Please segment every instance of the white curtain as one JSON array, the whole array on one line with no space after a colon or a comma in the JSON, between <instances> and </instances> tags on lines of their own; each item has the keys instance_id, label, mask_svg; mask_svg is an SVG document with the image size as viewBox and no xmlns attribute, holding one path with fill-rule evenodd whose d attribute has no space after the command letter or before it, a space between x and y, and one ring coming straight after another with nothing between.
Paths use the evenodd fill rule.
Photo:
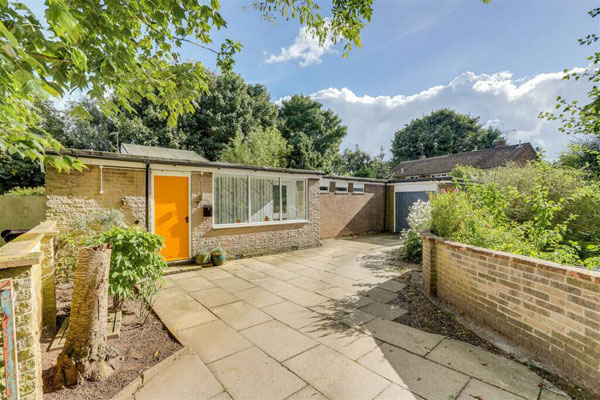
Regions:
<instances>
[{"instance_id":1,"label":"white curtain","mask_svg":"<svg viewBox=\"0 0 600 400\"><path fill-rule=\"evenodd\" d=\"M248 190L247 177L241 176L217 175L215 178L215 197L214 201L215 207L215 224L223 224L248 223Z\"/></svg>"}]
</instances>

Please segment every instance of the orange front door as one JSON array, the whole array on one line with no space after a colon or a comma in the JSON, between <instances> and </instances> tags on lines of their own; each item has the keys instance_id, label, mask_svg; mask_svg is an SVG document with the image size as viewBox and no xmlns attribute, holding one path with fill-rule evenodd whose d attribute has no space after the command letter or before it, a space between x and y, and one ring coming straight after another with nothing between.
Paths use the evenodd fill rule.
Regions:
<instances>
[{"instance_id":1,"label":"orange front door","mask_svg":"<svg viewBox=\"0 0 600 400\"><path fill-rule=\"evenodd\" d=\"M164 238L165 246L161 252L167 261L181 260L190 258L189 249L189 228L188 177L174 176L154 176L154 232Z\"/></svg>"}]
</instances>

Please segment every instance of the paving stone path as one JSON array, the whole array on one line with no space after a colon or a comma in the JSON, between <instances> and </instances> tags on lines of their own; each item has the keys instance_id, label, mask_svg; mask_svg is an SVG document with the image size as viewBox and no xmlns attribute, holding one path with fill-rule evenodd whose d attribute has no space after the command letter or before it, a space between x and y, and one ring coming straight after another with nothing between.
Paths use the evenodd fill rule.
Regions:
<instances>
[{"instance_id":1,"label":"paving stone path","mask_svg":"<svg viewBox=\"0 0 600 400\"><path fill-rule=\"evenodd\" d=\"M133 396L137 399L333 399L408 399L563 400L567 398L554 391L548 383L522 365L461 342L415 329L392 321L406 311L387 304L405 287L396 280L401 271L377 261L377 254L397 244L397 239L390 236L375 236L351 240L328 240L319 248L227 262L224 266L169 275L153 308L168 328L187 348L156 367Z\"/></svg>"}]
</instances>

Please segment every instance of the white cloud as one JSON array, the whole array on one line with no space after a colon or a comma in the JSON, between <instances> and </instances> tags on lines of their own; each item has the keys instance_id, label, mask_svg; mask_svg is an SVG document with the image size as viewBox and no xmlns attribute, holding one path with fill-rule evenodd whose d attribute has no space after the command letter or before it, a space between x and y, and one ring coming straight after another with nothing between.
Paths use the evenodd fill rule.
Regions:
<instances>
[{"instance_id":1,"label":"white cloud","mask_svg":"<svg viewBox=\"0 0 600 400\"><path fill-rule=\"evenodd\" d=\"M280 54L276 55L272 54L267 58L266 63L280 63L298 59L301 67L308 66L312 64L317 64L321 63L321 57L328 53L335 53L334 44L332 40L326 40L321 47L318 37L314 36L310 30L306 27L302 27L297 35L293 44L285 48L281 48Z\"/></svg>"},{"instance_id":2,"label":"white cloud","mask_svg":"<svg viewBox=\"0 0 600 400\"><path fill-rule=\"evenodd\" d=\"M537 118L540 112L553 110L556 97L560 95L566 98L583 100L590 84L585 81L562 81L562 72L545 73L526 78L516 79L511 72L501 72L489 75L465 72L445 85L435 86L415 94L390 96L378 96L358 95L346 88L329 88L313 93L312 97L338 113L348 128L348 135L341 146L352 148L357 144L371 154L376 153L383 144L389 153L393 133L413 119L429 113L433 110L445 107L480 117L483 124L495 126L508 133L508 143L529 142L544 149L550 158L555 158L573 137L559 132L557 123Z\"/></svg>"}]
</instances>

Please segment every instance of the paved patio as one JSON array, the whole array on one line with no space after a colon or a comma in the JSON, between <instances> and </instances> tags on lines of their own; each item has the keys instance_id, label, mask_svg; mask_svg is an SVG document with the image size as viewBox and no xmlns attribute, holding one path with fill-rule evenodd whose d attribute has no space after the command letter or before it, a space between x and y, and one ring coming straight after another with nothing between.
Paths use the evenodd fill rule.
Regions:
<instances>
[{"instance_id":1,"label":"paved patio","mask_svg":"<svg viewBox=\"0 0 600 400\"><path fill-rule=\"evenodd\" d=\"M382 253L398 243L392 236L374 236L353 240L326 240L320 248L227 262L224 266L170 275L160 293L154 309L168 328L188 349L169 360L163 372L153 373L135 395L136 400L162 398L193 399L437 399L500 399L563 400L567 398L547 389L550 385L524 366L474 347L439 335L427 333L392 321L406 311L388 305L405 286L395 279L402 273L402 269L382 262Z\"/></svg>"}]
</instances>

